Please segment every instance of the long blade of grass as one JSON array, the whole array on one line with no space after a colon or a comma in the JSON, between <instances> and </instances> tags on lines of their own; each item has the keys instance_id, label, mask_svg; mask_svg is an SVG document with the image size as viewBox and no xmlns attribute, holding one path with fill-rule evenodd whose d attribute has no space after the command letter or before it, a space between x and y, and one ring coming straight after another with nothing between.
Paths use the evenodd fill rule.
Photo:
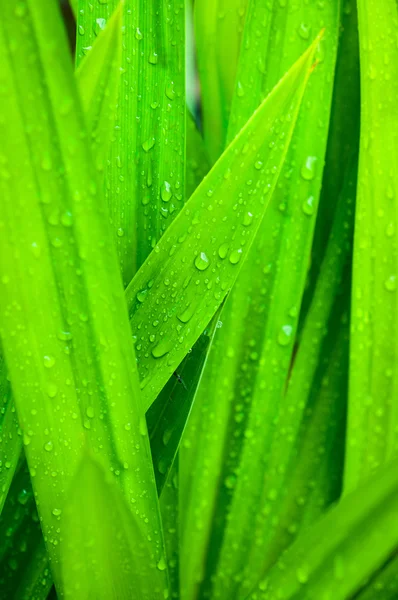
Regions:
<instances>
[{"instance_id":1,"label":"long blade of grass","mask_svg":"<svg viewBox=\"0 0 398 600\"><path fill-rule=\"evenodd\" d=\"M203 117L204 138L211 161L213 164L224 150L230 108L234 87L242 34L248 0L196 0L194 6L195 39L197 50L198 65L201 87L201 106ZM257 106L247 116L246 121Z\"/></svg>"},{"instance_id":2,"label":"long blade of grass","mask_svg":"<svg viewBox=\"0 0 398 600\"><path fill-rule=\"evenodd\" d=\"M91 135L93 151L97 168L100 172L104 173L112 137L115 118L116 104L119 91L121 57L122 51L122 3L120 3L109 20L105 28L96 39L92 49L80 63L75 74L79 88L82 105L86 119L87 128Z\"/></svg>"},{"instance_id":3,"label":"long blade of grass","mask_svg":"<svg viewBox=\"0 0 398 600\"><path fill-rule=\"evenodd\" d=\"M396 461L389 463L374 475L367 483L348 495L316 524L305 532L286 552L253 593L249 596L249 600L273 600L281 596L285 600L307 600L319 598L338 600L345 600L352 597L363 584L398 548L398 523L396 517L398 506L398 488L397 469L398 465Z\"/></svg>"},{"instance_id":4,"label":"long blade of grass","mask_svg":"<svg viewBox=\"0 0 398 600\"><path fill-rule=\"evenodd\" d=\"M99 171L103 172L106 159L111 139L112 125L118 88L121 41L121 4L105 29L97 38L92 52L82 62L76 74L76 78L89 131L91 132L92 148L96 158L96 166ZM1 396L5 404L0 425L1 436L0 441L5 447L2 453L4 464L0 469L0 488L2 492L0 498L0 514L12 479L22 446L22 439L16 418L14 404L11 398L11 387L8 380L5 361L0 359Z\"/></svg>"},{"instance_id":5,"label":"long blade of grass","mask_svg":"<svg viewBox=\"0 0 398 600\"><path fill-rule=\"evenodd\" d=\"M371 579L366 584L363 589L358 594L354 596L353 600L394 600L397 598L398 588L398 558L396 554L388 560L379 571L372 575Z\"/></svg>"},{"instance_id":6,"label":"long blade of grass","mask_svg":"<svg viewBox=\"0 0 398 600\"><path fill-rule=\"evenodd\" d=\"M318 43L318 37L266 99L189 200L184 210L173 223L128 287L126 292L139 367L144 408L147 409L199 336L222 302L234 283L258 229L272 193L289 144L306 84L311 71L314 53ZM234 173L239 166L239 177Z\"/></svg>"},{"instance_id":7,"label":"long blade of grass","mask_svg":"<svg viewBox=\"0 0 398 600\"><path fill-rule=\"evenodd\" d=\"M398 341L397 302L398 251L396 246L398 181L398 114L396 110L396 99L398 92L398 48L391 25L398 22L398 7L395 0L382 2L358 0L361 68L361 133L357 207L355 232L350 359L350 392L345 483L347 491L354 488L359 481L396 453L398 447L397 372Z\"/></svg>"},{"instance_id":8,"label":"long blade of grass","mask_svg":"<svg viewBox=\"0 0 398 600\"><path fill-rule=\"evenodd\" d=\"M151 450L154 463L158 494L160 496L173 464L179 445L189 417L207 358L209 349L215 334L219 318L219 310L207 328L199 338L188 355L173 376L167 383L147 412L146 417L151 446Z\"/></svg>"},{"instance_id":9,"label":"long blade of grass","mask_svg":"<svg viewBox=\"0 0 398 600\"><path fill-rule=\"evenodd\" d=\"M1 354L1 346L0 349L0 396L1 400L0 421L0 454L1 458L0 467L0 516L19 460L22 445L21 432L19 428L11 391L11 385L8 377L4 359Z\"/></svg>"},{"instance_id":10,"label":"long blade of grass","mask_svg":"<svg viewBox=\"0 0 398 600\"><path fill-rule=\"evenodd\" d=\"M185 202L184 182L185 132L184 3L180 0L165 1L143 0L126 0L124 4L124 29L121 84L116 123L106 176L107 183L106 190L115 242L117 246L124 284L128 284L137 270ZM92 45L96 35L105 24L119 2L114 0L102 4L84 0L78 14L77 58L78 64Z\"/></svg>"},{"instance_id":11,"label":"long blade of grass","mask_svg":"<svg viewBox=\"0 0 398 600\"><path fill-rule=\"evenodd\" d=\"M245 507L240 511L240 524L242 531L246 526L246 537L240 537L243 545L251 534L257 542L248 554L238 556L234 572L242 572L244 580L249 581L249 587L253 584L252 571L265 573L292 540L303 520L308 520L310 514L314 520L336 497L341 488L341 480L333 483L334 473L341 473L344 444L335 443L339 436L343 440L346 410L346 397L338 380L339 397L318 392L327 384L328 363L340 365L346 357L346 334L341 322L348 319L349 276L354 213L353 209L355 194L357 161L354 157L339 201L334 224L311 305L303 329L285 395L280 406L276 431L273 433L269 457L264 459L266 466L262 483L262 493L255 506L262 507L257 513L255 519L248 519ZM329 467L331 462L334 468L327 473L327 484L325 488L323 468L324 462ZM247 463L245 473L249 480L253 478L253 472ZM317 497L318 506L307 507L315 493Z\"/></svg>"},{"instance_id":12,"label":"long blade of grass","mask_svg":"<svg viewBox=\"0 0 398 600\"><path fill-rule=\"evenodd\" d=\"M95 173L85 139L86 134L58 9L43 2L27 2L19 12L8 5L1 6L1 25L2 87L8 91L1 96L1 126L8 161L1 180L4 217L7 223L1 237L1 333L5 355L12 379L19 421L24 434L25 449L37 498L48 551L52 558L51 568L61 591L73 581L62 574L60 558L65 551L62 539L64 511L73 481L88 446L111 472L119 491L141 516L136 518L135 557L126 558L133 566L140 555L151 555L151 561L140 566L136 582L143 598L148 596L148 570L152 572L151 594L163 591L166 584L163 572L155 567L162 555L158 507L147 437L140 429L140 401L134 353L130 342L121 283L117 275L117 263L108 234L107 214L95 182ZM101 563L85 565L94 578L100 575ZM147 493L144 498L138 491L145 485ZM150 546L147 537L149 528L153 528ZM80 494L89 493L89 481ZM123 578L123 573L113 572L112 577ZM143 522L144 515L150 520L150 527ZM135 536L131 528L127 535Z\"/></svg>"},{"instance_id":13,"label":"long blade of grass","mask_svg":"<svg viewBox=\"0 0 398 600\"><path fill-rule=\"evenodd\" d=\"M290 12L281 6L253 2L249 4L228 136L232 139L246 117L284 69L287 61L294 59L306 42L300 34L300 25L306 22L309 32L327 23L323 60L308 86L291 147L268 213L222 315L223 326L210 356L197 401L204 409L194 422L202 420L201 432L189 435L190 449L181 479L193 479L191 491L184 490L186 513L182 526L186 545L192 544L195 550L189 553L184 545L183 592L187 598L211 594L219 559L223 561L215 591L221 597L240 597L243 580L235 566L243 560L242 548L253 542L253 536L246 540L250 525L235 527L246 507L246 519L254 521L261 489L271 438L272 425L277 416L290 368L295 328L305 280L323 168L315 166L315 162L322 163L325 150L339 20L339 4L329 3L322 12L317 5L303 5L301 11ZM252 458L255 465L256 478L246 478L238 489L240 476ZM266 69L253 71L250 66L269 61ZM258 77L257 95L250 92L254 77ZM256 35L259 22L264 26L264 35ZM240 462L245 447L245 467ZM229 541L222 546L228 529ZM240 536L245 536L246 543L241 543ZM296 42L291 43L291 31Z\"/></svg>"},{"instance_id":14,"label":"long blade of grass","mask_svg":"<svg viewBox=\"0 0 398 600\"><path fill-rule=\"evenodd\" d=\"M210 169L210 166L202 136L198 130L193 118L188 112L187 114L187 130L186 128L187 140L186 167L186 195L188 199L194 192Z\"/></svg>"}]
</instances>

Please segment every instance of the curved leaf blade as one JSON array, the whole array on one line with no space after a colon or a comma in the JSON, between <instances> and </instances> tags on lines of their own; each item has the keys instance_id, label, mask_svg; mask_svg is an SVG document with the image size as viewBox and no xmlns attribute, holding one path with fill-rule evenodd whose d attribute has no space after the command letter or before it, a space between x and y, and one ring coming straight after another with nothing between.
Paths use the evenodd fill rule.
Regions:
<instances>
[{"instance_id":1,"label":"curved leaf blade","mask_svg":"<svg viewBox=\"0 0 398 600\"><path fill-rule=\"evenodd\" d=\"M195 342L231 288L258 229L272 193L289 144L303 94L312 66L314 54L318 41L318 37L258 109L189 200L184 210L175 220L126 290L132 330L135 337L144 408L148 408L173 372ZM234 175L239 165L239 176ZM163 308L159 309L161 298ZM270 150L271 142L276 142Z\"/></svg>"}]
</instances>

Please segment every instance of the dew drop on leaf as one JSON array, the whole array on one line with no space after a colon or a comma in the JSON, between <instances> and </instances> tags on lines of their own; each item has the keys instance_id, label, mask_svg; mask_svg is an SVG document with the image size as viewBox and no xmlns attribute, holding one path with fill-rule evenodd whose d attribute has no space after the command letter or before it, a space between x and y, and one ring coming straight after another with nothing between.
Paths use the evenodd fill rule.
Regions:
<instances>
[{"instance_id":1,"label":"dew drop on leaf","mask_svg":"<svg viewBox=\"0 0 398 600\"><path fill-rule=\"evenodd\" d=\"M242 255L242 249L239 249L232 251L229 257L229 259L230 263L234 265L238 263L241 259Z\"/></svg>"},{"instance_id":2,"label":"dew drop on leaf","mask_svg":"<svg viewBox=\"0 0 398 600\"><path fill-rule=\"evenodd\" d=\"M219 256L221 259L225 259L228 253L229 247L228 243L224 243L219 247L218 252Z\"/></svg>"},{"instance_id":3,"label":"dew drop on leaf","mask_svg":"<svg viewBox=\"0 0 398 600\"><path fill-rule=\"evenodd\" d=\"M316 157L312 156L308 156L305 161L305 162L302 167L300 172L303 179L309 181L313 179L315 175L315 167L317 159Z\"/></svg>"},{"instance_id":4,"label":"dew drop on leaf","mask_svg":"<svg viewBox=\"0 0 398 600\"><path fill-rule=\"evenodd\" d=\"M293 327L290 325L283 325L278 335L278 342L281 346L285 346L289 345L292 340Z\"/></svg>"},{"instance_id":5,"label":"dew drop on leaf","mask_svg":"<svg viewBox=\"0 0 398 600\"><path fill-rule=\"evenodd\" d=\"M164 202L169 202L172 196L171 186L169 182L165 181L164 181L161 186L160 190L161 198Z\"/></svg>"},{"instance_id":6,"label":"dew drop on leaf","mask_svg":"<svg viewBox=\"0 0 398 600\"><path fill-rule=\"evenodd\" d=\"M206 270L209 266L210 262L207 256L204 252L200 252L197 257L196 257L194 262L195 266L198 270L202 271Z\"/></svg>"}]
</instances>

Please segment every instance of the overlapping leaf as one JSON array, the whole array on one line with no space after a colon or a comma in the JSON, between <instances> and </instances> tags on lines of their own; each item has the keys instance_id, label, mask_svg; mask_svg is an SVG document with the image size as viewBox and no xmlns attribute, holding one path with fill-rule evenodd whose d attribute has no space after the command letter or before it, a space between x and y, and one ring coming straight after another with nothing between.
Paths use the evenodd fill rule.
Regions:
<instances>
[{"instance_id":1,"label":"overlapping leaf","mask_svg":"<svg viewBox=\"0 0 398 600\"><path fill-rule=\"evenodd\" d=\"M184 181L185 133L184 6L182 0L163 1L147 0L125 0L124 5L124 31L121 84L115 130L106 176L106 191L114 235L125 286L129 283L135 272L155 245L168 225L178 213L185 201ZM96 36L102 29L118 4L117 0L94 3L84 0L78 13L77 58L78 64L90 49Z\"/></svg>"},{"instance_id":2,"label":"overlapping leaf","mask_svg":"<svg viewBox=\"0 0 398 600\"><path fill-rule=\"evenodd\" d=\"M242 32L247 8L248 0L196 0L194 6L195 33L197 50L198 65L201 87L201 104L205 142L212 164L217 159L224 149L229 117L230 107L234 89L237 65L239 57ZM258 102L247 116L247 120L258 105Z\"/></svg>"},{"instance_id":3,"label":"overlapping leaf","mask_svg":"<svg viewBox=\"0 0 398 600\"><path fill-rule=\"evenodd\" d=\"M397 331L398 257L396 244L398 181L397 163L398 159L398 114L396 108L396 100L398 89L398 49L393 31L394 24L398 23L398 8L395 0L382 2L358 0L361 66L361 137L355 234L350 357L350 393L345 480L347 490L353 489L362 478L367 476L398 450L398 415L396 402L398 340Z\"/></svg>"},{"instance_id":4,"label":"overlapping leaf","mask_svg":"<svg viewBox=\"0 0 398 600\"><path fill-rule=\"evenodd\" d=\"M318 5L304 5L301 11L289 11L282 6L251 2L248 11L228 136L231 140L263 95L299 52L312 32L328 23L327 33L319 57L321 62L308 87L292 143L268 213L221 317L223 326L212 350L197 400L197 406L181 475L183 502L186 512L182 526L185 538L182 549L183 593L187 598L214 593L221 597L244 596L246 587L255 576L254 568L245 581L241 570L251 543L261 554L266 536L259 535L254 539L251 533L257 513L261 510L263 479L272 439L272 426L277 417L289 372L296 326L307 269L322 174L322 163L325 150L339 21L338 3L327 2L321 9ZM284 31L295 32L295 45ZM304 33L300 27L303 22L308 26ZM253 63L257 65L256 72L248 66ZM187 552L194 539L194 551ZM246 470L256 476L245 476Z\"/></svg>"},{"instance_id":5,"label":"overlapping leaf","mask_svg":"<svg viewBox=\"0 0 398 600\"><path fill-rule=\"evenodd\" d=\"M129 286L126 291L140 374L144 409L148 407L204 329L233 285L257 232L271 196L288 147L318 41L317 39L310 48L297 62L265 100L189 200L183 212L177 217Z\"/></svg>"},{"instance_id":6,"label":"overlapping leaf","mask_svg":"<svg viewBox=\"0 0 398 600\"><path fill-rule=\"evenodd\" d=\"M134 553L124 557L136 574L136 584L143 598L158 593L162 595L166 584L165 573L157 566L163 554L156 494L146 430L142 428L137 373L115 253L108 232L107 212L97 186L82 115L57 7L49 7L43 2L27 2L15 11L11 5L1 5L1 54L4 67L1 74L1 124L7 157L2 170L3 224L1 240L1 333L5 355L12 379L18 415L40 512L47 548L52 557L51 567L60 590L70 594L72 581L61 568L68 550L64 542L64 533L68 526L67 498L72 494L90 495L90 481L76 490L73 483L88 448L98 463L110 473L114 488L129 508L134 525L123 532L130 541L134 539ZM102 571L101 561L85 564L93 577L124 578L122 565L113 573ZM145 558L137 571L140 555ZM105 489L111 493L111 483ZM148 531L153 541L148 543Z\"/></svg>"},{"instance_id":7,"label":"overlapping leaf","mask_svg":"<svg viewBox=\"0 0 398 600\"><path fill-rule=\"evenodd\" d=\"M397 461L393 461L386 466L365 484L347 496L315 525L306 531L285 553L249 597L250 600L273 600L278 597L287 600L314 600L321 598L328 600L345 600L354 596L372 573L386 562L398 549L398 524L395 517L398 499Z\"/></svg>"}]
</instances>

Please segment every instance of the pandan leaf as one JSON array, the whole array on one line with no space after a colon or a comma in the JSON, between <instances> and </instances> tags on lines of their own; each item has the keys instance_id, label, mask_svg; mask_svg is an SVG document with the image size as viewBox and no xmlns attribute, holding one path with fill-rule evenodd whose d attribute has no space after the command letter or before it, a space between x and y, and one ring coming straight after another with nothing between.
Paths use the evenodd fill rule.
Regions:
<instances>
[{"instance_id":1,"label":"pandan leaf","mask_svg":"<svg viewBox=\"0 0 398 600\"><path fill-rule=\"evenodd\" d=\"M81 64L76 73L76 79L79 87L87 124L92 136L93 150L96 156L96 163L98 170L103 171L107 154L106 149L109 148L114 108L118 86L121 42L121 5L103 32L97 39L93 50ZM0 425L0 443L4 443L4 450L1 454L4 458L4 464L0 469L0 488L2 492L0 498L0 514L8 491L19 456L22 444L21 433L18 427L14 405L11 395L11 388L7 375L5 361L0 358L1 395L5 404Z\"/></svg>"},{"instance_id":2,"label":"pandan leaf","mask_svg":"<svg viewBox=\"0 0 398 600\"><path fill-rule=\"evenodd\" d=\"M219 319L219 310L209 325L197 341L190 352L167 383L147 412L146 417L157 484L158 494L160 496L172 466L184 431L188 420L208 355L208 351L214 337Z\"/></svg>"},{"instance_id":3,"label":"pandan leaf","mask_svg":"<svg viewBox=\"0 0 398 600\"><path fill-rule=\"evenodd\" d=\"M96 177L58 8L41 1L29 1L18 11L8 4L1 5L0 50L2 66L1 87L7 91L0 98L0 124L7 164L2 166L1 191L3 201L1 251L0 331L28 461L54 577L60 593L68 593L74 576L67 577L61 568L60 557L65 554L63 520L73 483L87 447L113 476L118 493L124 496L140 534L134 541L134 555L125 557L132 570L141 556L151 556L151 562L144 560L140 566L140 577L146 571L151 581L151 598L163 595L167 574L156 566L163 554L159 513L148 440L140 418L140 399L134 351L131 342L121 283L117 273L117 260L109 234L106 210L96 183ZM110 573L97 561L97 575Z\"/></svg>"},{"instance_id":4,"label":"pandan leaf","mask_svg":"<svg viewBox=\"0 0 398 600\"><path fill-rule=\"evenodd\" d=\"M102 32L96 39L92 49L80 63L75 74L79 88L82 105L86 118L87 128L91 135L93 147L93 153L98 171L104 172L111 142L115 118L116 104L119 90L122 43L122 3L120 3Z\"/></svg>"},{"instance_id":5,"label":"pandan leaf","mask_svg":"<svg viewBox=\"0 0 398 600\"><path fill-rule=\"evenodd\" d=\"M253 522L247 518L246 509L242 507L240 521L242 528L251 524L251 535L258 541L245 556L241 555L234 567L235 572L242 572L242 577L249 589L253 584L252 571L266 573L267 569L275 563L279 555L291 542L304 522L314 522L331 502L336 500L341 489L342 455L343 446L338 441L343 439L346 411L346 396L339 372L347 373L343 362L347 357L347 333L341 323L348 321L347 309L349 293L347 282L350 265L357 161L354 156L338 206L329 242L311 305L306 318L284 397L280 403L277 425L273 431L269 456L263 459L265 464L261 497L255 499L256 505L262 507ZM253 476L253 471L246 462L245 473L249 481ZM337 369L337 378L329 380ZM340 393L336 396L333 392L336 386ZM327 391L328 383L332 393ZM324 465L328 468L325 474Z\"/></svg>"},{"instance_id":6,"label":"pandan leaf","mask_svg":"<svg viewBox=\"0 0 398 600\"><path fill-rule=\"evenodd\" d=\"M231 102L234 88L242 34L248 0L196 0L194 4L194 18L198 65L201 87L201 100L203 116L204 136L210 158L213 164L220 155L224 148ZM247 116L247 120L258 105Z\"/></svg>"},{"instance_id":7,"label":"pandan leaf","mask_svg":"<svg viewBox=\"0 0 398 600\"><path fill-rule=\"evenodd\" d=\"M116 123L106 176L106 190L115 242L117 246L124 284L128 284L135 273L184 204L185 198L184 184L185 130L184 3L180 0L139 0L126 0L124 4L123 21L124 31L122 61L122 73ZM105 25L118 3L114 0L104 3L81 0L77 26L77 61L79 65L85 53L89 52L95 37Z\"/></svg>"},{"instance_id":8,"label":"pandan leaf","mask_svg":"<svg viewBox=\"0 0 398 600\"><path fill-rule=\"evenodd\" d=\"M210 169L210 166L203 140L201 135L197 128L192 116L188 113L187 116L187 129L186 127L187 141L186 170L186 195L188 199L190 197L207 174Z\"/></svg>"},{"instance_id":9,"label":"pandan leaf","mask_svg":"<svg viewBox=\"0 0 398 600\"><path fill-rule=\"evenodd\" d=\"M358 0L361 71L361 133L354 254L350 354L350 390L345 477L346 491L353 489L359 481L396 453L398 446L398 414L396 403L398 341L397 303L398 251L396 245L398 181L398 114L396 108L398 88L398 49L391 25L398 22L398 7L395 0L382 2Z\"/></svg>"},{"instance_id":10,"label":"pandan leaf","mask_svg":"<svg viewBox=\"0 0 398 600\"><path fill-rule=\"evenodd\" d=\"M270 199L291 138L301 100L312 67L314 52L319 41L318 37L262 104L191 197L184 210L175 220L126 290L132 330L135 337L144 409L148 408L173 372L193 345L233 285L259 227Z\"/></svg>"},{"instance_id":11,"label":"pandan leaf","mask_svg":"<svg viewBox=\"0 0 398 600\"><path fill-rule=\"evenodd\" d=\"M240 597L256 576L254 569L246 583L242 578L241 565L251 545L260 544L249 532L254 526L255 516L260 510L264 476L274 431L290 370L296 326L307 272L325 151L339 21L339 5L329 2L321 12L315 4L303 4L300 11L289 11L276 2L273 8L261 2L251 2L248 8L230 124L229 139L233 139L247 114L286 69L286 64L297 56L306 42L300 34L301 23L306 23L310 32L327 23L325 38L317 55L321 61L309 83L287 158L266 216L221 317L223 324L208 361L194 409L192 428L187 437L189 446L182 456L181 472L184 539L182 549L182 591L189 596L218 594L221 598ZM257 69L258 84L248 80L247 65L267 62L267 69ZM247 468L256 473L255 478L244 476ZM252 83L256 95L250 92ZM186 486L184 478L192 480ZM294 32L294 45L290 32Z\"/></svg>"},{"instance_id":12,"label":"pandan leaf","mask_svg":"<svg viewBox=\"0 0 398 600\"><path fill-rule=\"evenodd\" d=\"M398 592L398 562L397 553L395 553L379 570L378 572L374 573L364 587L354 598L356 600L395 600Z\"/></svg>"},{"instance_id":13,"label":"pandan leaf","mask_svg":"<svg viewBox=\"0 0 398 600\"><path fill-rule=\"evenodd\" d=\"M0 349L0 396L1 400L0 423L0 516L2 511L7 495L10 486L18 463L22 445L21 432L18 426L18 422L13 401L12 400L11 385L8 378L6 367L4 359L1 355L1 346Z\"/></svg>"},{"instance_id":14,"label":"pandan leaf","mask_svg":"<svg viewBox=\"0 0 398 600\"><path fill-rule=\"evenodd\" d=\"M398 549L398 524L395 517L398 506L398 495L397 462L393 461L387 464L356 490L349 494L312 527L306 530L284 554L248 598L250 600L273 600L278 597L288 600L314 600L320 598L327 600L345 600L353 597L363 584Z\"/></svg>"}]
</instances>

